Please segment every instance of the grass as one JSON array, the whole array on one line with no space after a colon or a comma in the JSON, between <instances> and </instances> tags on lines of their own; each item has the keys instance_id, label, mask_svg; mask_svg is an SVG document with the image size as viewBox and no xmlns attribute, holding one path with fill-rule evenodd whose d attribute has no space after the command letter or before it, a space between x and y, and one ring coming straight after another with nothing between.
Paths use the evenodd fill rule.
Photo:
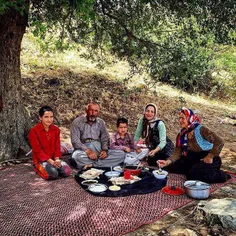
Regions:
<instances>
[{"instance_id":1,"label":"grass","mask_svg":"<svg viewBox=\"0 0 236 236\"><path fill-rule=\"evenodd\" d=\"M73 47L78 49L76 50L66 50L63 52L43 52L40 50L40 46L36 38L30 33L26 33L23 39L22 45L21 64L21 69L24 76L39 69L59 69L57 68L68 69L76 73L85 73L89 75L98 74L114 80L122 82L126 79L130 72L130 68L128 62L124 60L119 60L109 55L108 56L109 63L101 65L100 62L92 61L81 56L86 52L86 49L82 47ZM189 94L168 85L158 83L149 90L153 93L158 93L173 98L187 100L198 103L206 104L210 104L214 106L227 108L231 111L236 112L236 103L229 102L218 99L210 99L210 97L203 94ZM216 55L216 64L219 71L216 71L217 79L221 79L225 84L226 82L222 80L230 81L230 86L236 83L236 47L222 46ZM140 75L136 75L128 81L127 86L131 89L136 89L143 88L145 81L149 81L151 79L145 74ZM230 99L236 101L236 97Z\"/></svg>"}]
</instances>

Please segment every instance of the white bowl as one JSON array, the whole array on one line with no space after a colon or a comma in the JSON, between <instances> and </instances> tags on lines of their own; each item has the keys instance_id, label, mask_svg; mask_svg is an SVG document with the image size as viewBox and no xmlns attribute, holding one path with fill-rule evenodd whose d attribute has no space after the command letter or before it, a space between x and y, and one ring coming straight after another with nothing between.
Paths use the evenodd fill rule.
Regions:
<instances>
[{"instance_id":1,"label":"white bowl","mask_svg":"<svg viewBox=\"0 0 236 236\"><path fill-rule=\"evenodd\" d=\"M123 172L123 168L120 166L116 166L112 169L115 171L122 173Z\"/></svg>"},{"instance_id":2,"label":"white bowl","mask_svg":"<svg viewBox=\"0 0 236 236\"><path fill-rule=\"evenodd\" d=\"M120 172L116 171L107 171L109 172L105 172L105 176L109 178L116 177L120 176Z\"/></svg>"},{"instance_id":3,"label":"white bowl","mask_svg":"<svg viewBox=\"0 0 236 236\"><path fill-rule=\"evenodd\" d=\"M168 172L164 170L160 171L159 170L155 170L152 172L155 177L155 178L160 179L165 179L167 177L168 173Z\"/></svg>"}]
</instances>

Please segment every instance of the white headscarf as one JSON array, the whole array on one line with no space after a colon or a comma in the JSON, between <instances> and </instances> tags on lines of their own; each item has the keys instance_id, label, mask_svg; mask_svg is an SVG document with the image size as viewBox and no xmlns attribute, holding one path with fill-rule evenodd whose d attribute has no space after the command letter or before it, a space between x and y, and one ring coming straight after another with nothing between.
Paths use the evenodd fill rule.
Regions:
<instances>
[{"instance_id":1,"label":"white headscarf","mask_svg":"<svg viewBox=\"0 0 236 236\"><path fill-rule=\"evenodd\" d=\"M143 123L144 121L146 124L146 125L144 124L142 125L145 125L146 128L145 132L143 129L142 136L143 136L144 134L146 139L149 135L149 127L152 128L153 128L153 125L154 127L156 120L157 122L157 106L153 103L149 103L145 106L144 111L144 118ZM150 106L154 107L154 115L153 119L149 120L147 124L147 121L146 123L145 120L148 121L145 118L145 113L146 109Z\"/></svg>"}]
</instances>

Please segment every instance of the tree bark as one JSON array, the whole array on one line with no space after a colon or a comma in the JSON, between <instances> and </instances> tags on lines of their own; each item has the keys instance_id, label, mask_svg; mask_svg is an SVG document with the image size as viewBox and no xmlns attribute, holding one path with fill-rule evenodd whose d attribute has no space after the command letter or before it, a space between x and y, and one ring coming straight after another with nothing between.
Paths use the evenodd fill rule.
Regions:
<instances>
[{"instance_id":1,"label":"tree bark","mask_svg":"<svg viewBox=\"0 0 236 236\"><path fill-rule=\"evenodd\" d=\"M22 39L28 22L28 10L29 6L28 1L23 1L22 5L17 5L18 9L23 9L23 11L16 10L15 8L9 8L2 14L0 14L0 162L18 158L21 150L26 150L27 146L26 138L29 128L30 123L22 101L21 77L20 68L20 52Z\"/></svg>"}]
</instances>

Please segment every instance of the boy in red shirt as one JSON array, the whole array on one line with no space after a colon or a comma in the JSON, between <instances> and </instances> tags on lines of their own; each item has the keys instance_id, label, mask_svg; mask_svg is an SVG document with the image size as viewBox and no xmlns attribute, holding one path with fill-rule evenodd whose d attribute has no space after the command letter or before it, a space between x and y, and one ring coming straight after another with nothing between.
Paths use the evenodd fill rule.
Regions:
<instances>
[{"instance_id":1,"label":"boy in red shirt","mask_svg":"<svg viewBox=\"0 0 236 236\"><path fill-rule=\"evenodd\" d=\"M60 176L66 177L70 175L70 168L65 161L60 160L61 156L60 145L60 130L57 126L53 125L53 121L54 117L52 108L48 106L42 106L39 111L39 118L41 122L34 126L30 131L28 136L32 150L34 169L36 173L40 175L43 179L47 179L47 180L59 178L57 177Z\"/></svg>"}]
</instances>

